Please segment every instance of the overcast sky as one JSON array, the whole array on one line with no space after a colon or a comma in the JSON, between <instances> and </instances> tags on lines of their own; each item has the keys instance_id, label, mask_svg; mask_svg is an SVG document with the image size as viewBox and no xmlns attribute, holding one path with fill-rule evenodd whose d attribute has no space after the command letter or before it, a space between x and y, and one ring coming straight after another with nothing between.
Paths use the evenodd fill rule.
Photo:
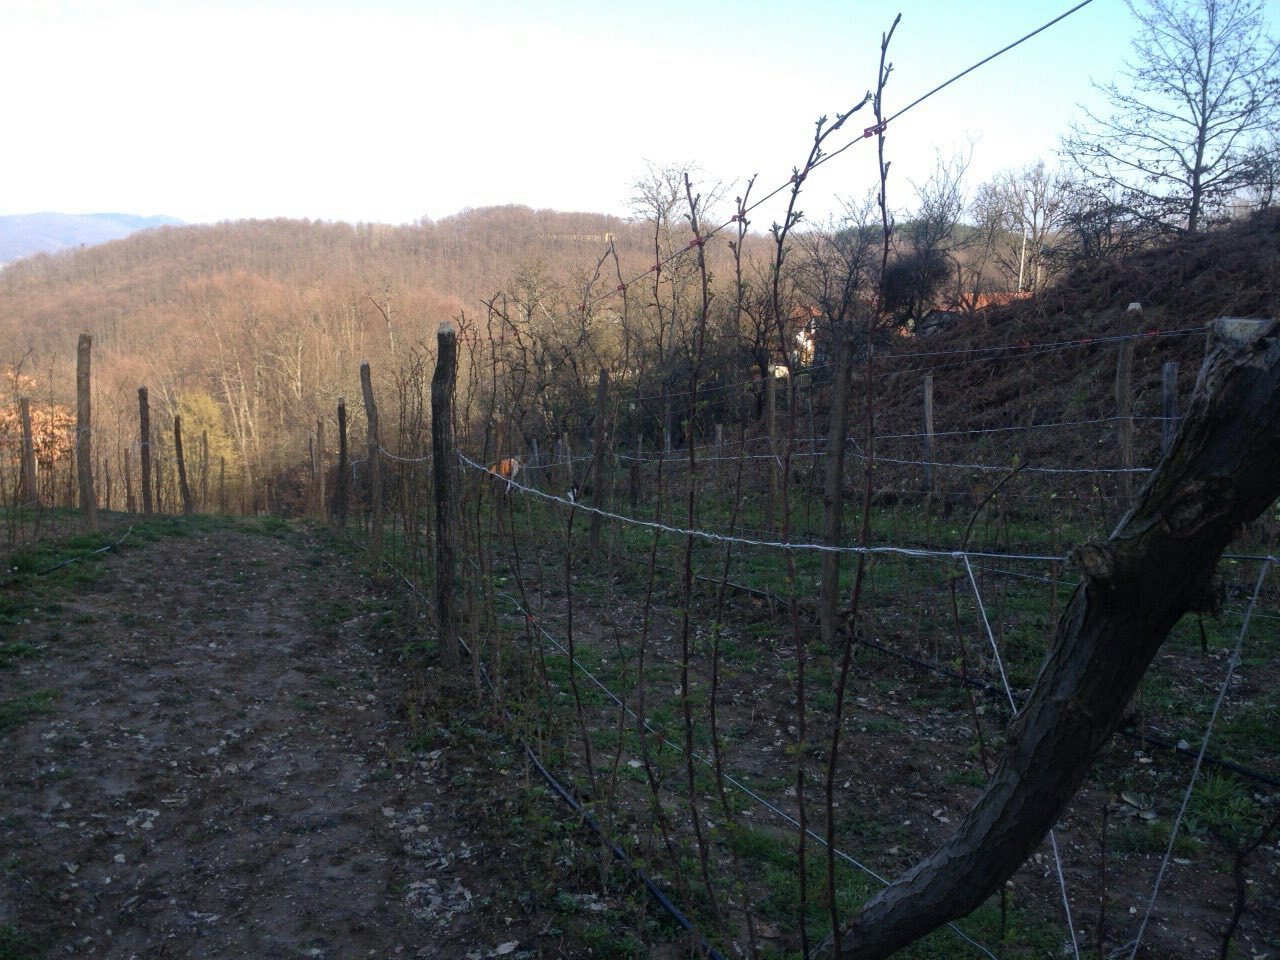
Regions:
<instances>
[{"instance_id":1,"label":"overcast sky","mask_svg":"<svg viewBox=\"0 0 1280 960\"><path fill-rule=\"evenodd\" d=\"M650 164L694 163L733 192L757 173L756 196L785 181L807 153L816 117L846 110L874 83L881 34L903 13L889 56L896 67L885 99L890 113L960 70L1070 8L1077 0L627 0L397 0L209 2L118 0L0 0L0 81L6 142L0 153L0 213L50 211L167 214L192 222L273 217L400 223L500 203L626 214L631 185ZM1080 102L1091 100L1090 80L1109 81L1122 66L1134 25L1122 0L1098 0L910 112L890 128L893 203L909 207L912 181L926 177L936 154L972 153L971 183L1052 154ZM874 142L868 139L813 173L801 205L814 220L874 183ZM872 122L869 109L851 118L846 143ZM764 207L754 221L761 228L780 211Z\"/></svg>"}]
</instances>

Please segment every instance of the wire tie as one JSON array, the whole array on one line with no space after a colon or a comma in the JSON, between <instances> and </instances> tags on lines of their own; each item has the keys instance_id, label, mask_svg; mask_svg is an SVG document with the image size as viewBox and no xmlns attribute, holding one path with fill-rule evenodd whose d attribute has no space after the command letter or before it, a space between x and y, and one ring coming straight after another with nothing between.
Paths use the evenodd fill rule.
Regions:
<instances>
[{"instance_id":1,"label":"wire tie","mask_svg":"<svg viewBox=\"0 0 1280 960\"><path fill-rule=\"evenodd\" d=\"M624 283L620 283L616 288L615 292L622 293L626 293L627 285Z\"/></svg>"},{"instance_id":2,"label":"wire tie","mask_svg":"<svg viewBox=\"0 0 1280 960\"><path fill-rule=\"evenodd\" d=\"M886 120L871 126L864 129L863 138L868 138L880 134L886 129L888 121Z\"/></svg>"}]
</instances>

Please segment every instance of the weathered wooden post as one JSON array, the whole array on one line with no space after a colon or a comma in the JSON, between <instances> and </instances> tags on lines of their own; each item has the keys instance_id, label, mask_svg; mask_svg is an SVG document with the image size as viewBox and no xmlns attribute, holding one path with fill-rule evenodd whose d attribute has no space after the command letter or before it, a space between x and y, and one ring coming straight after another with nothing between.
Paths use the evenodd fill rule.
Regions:
<instances>
[{"instance_id":1,"label":"weathered wooden post","mask_svg":"<svg viewBox=\"0 0 1280 960\"><path fill-rule=\"evenodd\" d=\"M1162 365L1162 392L1163 408L1162 437L1161 454L1166 453L1172 444L1177 432L1178 424L1178 396L1177 391L1178 365L1177 361L1169 361Z\"/></svg>"},{"instance_id":2,"label":"weathered wooden post","mask_svg":"<svg viewBox=\"0 0 1280 960\"><path fill-rule=\"evenodd\" d=\"M593 483L592 488L592 505L598 510L603 509L605 501L604 467L607 432L606 428L608 377L607 369L601 368L598 382L594 434L594 456L592 470ZM593 553L599 550L602 516L598 513L592 513L589 534L589 545Z\"/></svg>"},{"instance_id":3,"label":"weathered wooden post","mask_svg":"<svg viewBox=\"0 0 1280 960\"><path fill-rule=\"evenodd\" d=\"M338 430L338 448L339 452L331 514L331 520L335 528L340 530L345 528L347 512L348 488L347 419L346 413L345 399L340 397L337 406Z\"/></svg>"},{"instance_id":4,"label":"weathered wooden post","mask_svg":"<svg viewBox=\"0 0 1280 960\"><path fill-rule=\"evenodd\" d=\"M935 478L933 472L935 458L934 435L934 392L933 377L931 373L925 375L924 382L924 491L931 502L935 486Z\"/></svg>"},{"instance_id":5,"label":"weathered wooden post","mask_svg":"<svg viewBox=\"0 0 1280 960\"><path fill-rule=\"evenodd\" d=\"M456 380L457 352L456 331L452 323L446 321L439 326L437 361L431 384L433 477L434 481L436 551L436 593L440 646L446 665L456 666L460 661L454 592L456 579L456 554L454 540L457 484L453 427L453 405Z\"/></svg>"},{"instance_id":6,"label":"weathered wooden post","mask_svg":"<svg viewBox=\"0 0 1280 960\"><path fill-rule=\"evenodd\" d=\"M77 352L77 434L76 451L80 506L87 524L92 530L97 528L97 509L93 478L90 389L91 385L90 370L92 336L83 332L79 337Z\"/></svg>"},{"instance_id":7,"label":"weathered wooden post","mask_svg":"<svg viewBox=\"0 0 1280 960\"><path fill-rule=\"evenodd\" d=\"M556 442L556 468L553 472L558 479L558 490L554 490L553 493L563 497L573 488L574 480L571 444L567 434Z\"/></svg>"},{"instance_id":8,"label":"weathered wooden post","mask_svg":"<svg viewBox=\"0 0 1280 960\"><path fill-rule=\"evenodd\" d=\"M717 422L714 426L714 455L712 472L714 485L718 494L723 495L723 476L722 472L723 450L723 424Z\"/></svg>"},{"instance_id":9,"label":"weathered wooden post","mask_svg":"<svg viewBox=\"0 0 1280 960\"><path fill-rule=\"evenodd\" d=\"M637 435L635 450L632 459L629 480L629 488L631 511L632 515L638 515L640 496L640 480L641 464L644 453L644 442L642 436Z\"/></svg>"},{"instance_id":10,"label":"weathered wooden post","mask_svg":"<svg viewBox=\"0 0 1280 960\"><path fill-rule=\"evenodd\" d=\"M776 518L779 493L778 446L776 404L776 381L771 369L767 369L765 381L765 418L769 457L766 465L768 478L767 525L772 529L776 529Z\"/></svg>"},{"instance_id":11,"label":"weathered wooden post","mask_svg":"<svg viewBox=\"0 0 1280 960\"><path fill-rule=\"evenodd\" d=\"M316 482L314 510L317 517L323 517L325 509L324 430L324 422L322 418L317 418L315 436L315 450L313 456L313 467L315 471Z\"/></svg>"},{"instance_id":12,"label":"weathered wooden post","mask_svg":"<svg viewBox=\"0 0 1280 960\"><path fill-rule=\"evenodd\" d=\"M19 403L22 436L21 459L21 492L19 503L35 506L39 502L36 478L36 461L29 398L21 397Z\"/></svg>"},{"instance_id":13,"label":"weathered wooden post","mask_svg":"<svg viewBox=\"0 0 1280 960\"><path fill-rule=\"evenodd\" d=\"M143 386L138 389L140 424L140 455L143 510L145 516L152 516L153 508L152 481L152 458L149 411L148 388Z\"/></svg>"},{"instance_id":14,"label":"weathered wooden post","mask_svg":"<svg viewBox=\"0 0 1280 960\"><path fill-rule=\"evenodd\" d=\"M218 496L219 504L219 512L224 515L228 513L228 504L225 481L225 472L226 460L225 456L219 456L219 492Z\"/></svg>"},{"instance_id":15,"label":"weathered wooden post","mask_svg":"<svg viewBox=\"0 0 1280 960\"><path fill-rule=\"evenodd\" d=\"M194 507L192 495L188 481L185 463L181 429L181 416L174 416L174 431L175 455L183 515L188 516L194 512Z\"/></svg>"},{"instance_id":16,"label":"weathered wooden post","mask_svg":"<svg viewBox=\"0 0 1280 960\"><path fill-rule=\"evenodd\" d=\"M199 492L197 506L202 511L208 511L208 489L209 451L208 432L207 429L201 431Z\"/></svg>"},{"instance_id":17,"label":"weathered wooden post","mask_svg":"<svg viewBox=\"0 0 1280 960\"><path fill-rule=\"evenodd\" d=\"M1132 500L1133 490L1133 476L1131 471L1133 467L1133 400L1131 383L1134 357L1134 339L1126 338L1121 342L1118 356L1115 383L1115 394L1118 424L1118 444L1121 472L1120 490L1124 508L1128 508Z\"/></svg>"},{"instance_id":18,"label":"weathered wooden post","mask_svg":"<svg viewBox=\"0 0 1280 960\"><path fill-rule=\"evenodd\" d=\"M127 447L123 453L123 474L125 487L126 505L126 511L131 514L136 512L137 503L135 498L132 480L131 463L131 454Z\"/></svg>"},{"instance_id":19,"label":"weathered wooden post","mask_svg":"<svg viewBox=\"0 0 1280 960\"><path fill-rule=\"evenodd\" d=\"M367 458L369 463L370 477L371 518L372 526L369 548L371 559L376 562L380 557L383 535L383 517L381 451L379 436L378 412L372 388L370 367L368 361L361 361L360 376L367 423Z\"/></svg>"},{"instance_id":20,"label":"weathered wooden post","mask_svg":"<svg viewBox=\"0 0 1280 960\"><path fill-rule=\"evenodd\" d=\"M843 326L837 327L827 449L825 453L825 474L823 542L830 546L839 546L842 536L844 508L843 495L844 465L849 399L852 386L852 343L850 331ZM820 635L825 646L834 656L839 588L840 554L833 550L822 553L819 610Z\"/></svg>"}]
</instances>

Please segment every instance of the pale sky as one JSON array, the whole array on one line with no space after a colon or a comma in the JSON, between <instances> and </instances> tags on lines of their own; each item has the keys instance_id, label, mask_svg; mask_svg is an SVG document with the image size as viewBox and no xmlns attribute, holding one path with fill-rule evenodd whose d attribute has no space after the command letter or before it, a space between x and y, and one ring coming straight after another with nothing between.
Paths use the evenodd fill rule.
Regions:
<instances>
[{"instance_id":1,"label":"pale sky","mask_svg":"<svg viewBox=\"0 0 1280 960\"><path fill-rule=\"evenodd\" d=\"M390 0L210 2L119 0L0 0L0 83L5 144L0 153L0 213L36 212L166 214L194 223L275 216L400 224L501 202L626 215L631 184L653 164L693 163L733 194L755 173L757 196L785 181L807 153L817 116L846 110L874 83L881 34L903 13L889 56L896 67L885 98L890 113L960 70L1073 6L1075 0L636 0ZM912 181L926 177L938 150L949 156L973 146L970 189L995 172L1052 156L1079 102L1092 100L1090 80L1109 81L1121 67L1134 25L1122 0L1096 0L1063 22L943 91L890 126L891 203L909 207ZM874 185L874 140L866 140L812 174L801 207L814 219ZM869 108L853 116L840 147L873 122ZM755 216L760 229L783 208L770 205Z\"/></svg>"}]
</instances>

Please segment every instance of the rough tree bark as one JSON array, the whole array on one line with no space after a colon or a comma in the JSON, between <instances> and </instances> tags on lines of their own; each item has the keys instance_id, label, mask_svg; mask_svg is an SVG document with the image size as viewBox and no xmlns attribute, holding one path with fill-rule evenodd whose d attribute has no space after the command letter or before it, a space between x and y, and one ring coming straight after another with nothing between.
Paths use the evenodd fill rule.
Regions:
<instances>
[{"instance_id":1,"label":"rough tree bark","mask_svg":"<svg viewBox=\"0 0 1280 960\"><path fill-rule=\"evenodd\" d=\"M91 375L91 350L92 336L83 332L79 337L77 353L77 425L76 458L80 506L87 525L91 529L97 529L97 507L93 479L92 456L91 399L90 395Z\"/></svg>"},{"instance_id":2,"label":"rough tree bark","mask_svg":"<svg viewBox=\"0 0 1280 960\"><path fill-rule=\"evenodd\" d=\"M953 836L869 901L839 936L839 953L858 960L878 960L976 908L1008 879L1039 844L1087 774L1094 757L1120 724L1124 709L1167 634L1184 613L1206 606L1219 556L1243 523L1251 521L1280 494L1280 321L1222 319L1210 324L1208 350L1188 412L1173 444L1108 540L1083 546L1076 554L1084 575L1058 625L1056 635L1026 706L1010 724L1006 748L987 786ZM835 939L829 937L813 955L824 960L837 954Z\"/></svg>"},{"instance_id":3,"label":"rough tree bark","mask_svg":"<svg viewBox=\"0 0 1280 960\"><path fill-rule=\"evenodd\" d=\"M152 485L152 457L149 412L148 388L144 386L138 389L140 421L140 453L142 498L144 515L151 516L153 512Z\"/></svg>"},{"instance_id":4,"label":"rough tree bark","mask_svg":"<svg viewBox=\"0 0 1280 960\"><path fill-rule=\"evenodd\" d=\"M383 537L383 506L381 452L378 412L372 386L370 367L368 361L361 361L360 374L367 424L367 457L370 474L371 528L369 548L371 559L376 563L380 557Z\"/></svg>"},{"instance_id":5,"label":"rough tree bark","mask_svg":"<svg viewBox=\"0 0 1280 960\"><path fill-rule=\"evenodd\" d=\"M453 426L453 409L457 363L457 335L453 324L446 321L440 325L437 335L437 362L431 385L433 480L435 501L436 563L436 593L440 642L444 661L447 666L456 666L460 660L457 615L454 595L456 572L456 552L454 540L457 483Z\"/></svg>"}]
</instances>

